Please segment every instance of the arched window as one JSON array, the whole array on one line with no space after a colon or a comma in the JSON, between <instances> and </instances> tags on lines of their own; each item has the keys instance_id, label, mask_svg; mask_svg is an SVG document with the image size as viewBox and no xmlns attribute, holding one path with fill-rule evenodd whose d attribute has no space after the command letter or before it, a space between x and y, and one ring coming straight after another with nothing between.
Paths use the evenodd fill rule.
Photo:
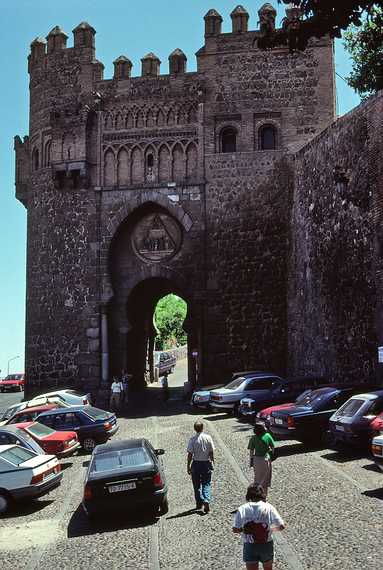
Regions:
<instances>
[{"instance_id":1,"label":"arched window","mask_svg":"<svg viewBox=\"0 0 383 570\"><path fill-rule=\"evenodd\" d=\"M154 164L154 158L152 153L149 153L147 156L147 167L149 168L153 168Z\"/></svg>"},{"instance_id":2,"label":"arched window","mask_svg":"<svg viewBox=\"0 0 383 570\"><path fill-rule=\"evenodd\" d=\"M236 145L237 133L235 129L231 127L226 127L228 128L223 129L221 133L221 152L226 153L231 153L236 152Z\"/></svg>"},{"instance_id":3,"label":"arched window","mask_svg":"<svg viewBox=\"0 0 383 570\"><path fill-rule=\"evenodd\" d=\"M35 148L32 153L32 170L35 171L39 169L39 153L38 149Z\"/></svg>"},{"instance_id":4,"label":"arched window","mask_svg":"<svg viewBox=\"0 0 383 570\"><path fill-rule=\"evenodd\" d=\"M46 167L50 166L51 162L51 141L48 141L45 146L44 159L44 166Z\"/></svg>"},{"instance_id":5,"label":"arched window","mask_svg":"<svg viewBox=\"0 0 383 570\"><path fill-rule=\"evenodd\" d=\"M260 128L259 134L259 150L276 150L276 128L272 125L265 125Z\"/></svg>"}]
</instances>

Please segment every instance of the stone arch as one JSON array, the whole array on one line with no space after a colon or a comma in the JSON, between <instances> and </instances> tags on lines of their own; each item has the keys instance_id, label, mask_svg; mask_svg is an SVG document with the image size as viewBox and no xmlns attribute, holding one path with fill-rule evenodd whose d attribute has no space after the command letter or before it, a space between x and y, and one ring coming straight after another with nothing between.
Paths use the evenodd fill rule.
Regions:
<instances>
[{"instance_id":1,"label":"stone arch","mask_svg":"<svg viewBox=\"0 0 383 570\"><path fill-rule=\"evenodd\" d=\"M182 182L185 178L185 157L184 150L181 144L179 142L174 145L172 152L172 179L177 182Z\"/></svg>"},{"instance_id":2,"label":"stone arch","mask_svg":"<svg viewBox=\"0 0 383 570\"><path fill-rule=\"evenodd\" d=\"M133 114L131 111L127 111L127 113L125 119L125 128L133 128L134 126L134 119Z\"/></svg>"},{"instance_id":3,"label":"stone arch","mask_svg":"<svg viewBox=\"0 0 383 570\"><path fill-rule=\"evenodd\" d=\"M153 127L155 126L156 118L155 111L151 109L150 108L147 112L146 117L146 126L149 127Z\"/></svg>"},{"instance_id":4,"label":"stone arch","mask_svg":"<svg viewBox=\"0 0 383 570\"><path fill-rule=\"evenodd\" d=\"M196 144L192 142L187 146L186 153L186 178L189 180L196 179L198 171L198 152Z\"/></svg>"},{"instance_id":5,"label":"stone arch","mask_svg":"<svg viewBox=\"0 0 383 570\"><path fill-rule=\"evenodd\" d=\"M128 152L126 148L122 147L119 151L117 157L117 172L118 186L128 186L130 183L130 157Z\"/></svg>"},{"instance_id":6,"label":"stone arch","mask_svg":"<svg viewBox=\"0 0 383 570\"><path fill-rule=\"evenodd\" d=\"M48 140L45 145L44 150L44 167L49 167L51 164L52 144L52 141L50 140Z\"/></svg>"},{"instance_id":7,"label":"stone arch","mask_svg":"<svg viewBox=\"0 0 383 570\"><path fill-rule=\"evenodd\" d=\"M278 146L278 128L276 124L269 121L259 126L258 131L258 150L277 150Z\"/></svg>"},{"instance_id":8,"label":"stone arch","mask_svg":"<svg viewBox=\"0 0 383 570\"><path fill-rule=\"evenodd\" d=\"M135 124L136 128L143 128L144 126L144 119L143 114L139 109L136 115L136 117Z\"/></svg>"},{"instance_id":9,"label":"stone arch","mask_svg":"<svg viewBox=\"0 0 383 570\"><path fill-rule=\"evenodd\" d=\"M197 110L194 104L189 108L188 115L188 123L193 123L197 122Z\"/></svg>"},{"instance_id":10,"label":"stone arch","mask_svg":"<svg viewBox=\"0 0 383 570\"><path fill-rule=\"evenodd\" d=\"M157 126L161 126L160 127L165 125L165 116L162 110L163 109L159 109L157 116Z\"/></svg>"},{"instance_id":11,"label":"stone arch","mask_svg":"<svg viewBox=\"0 0 383 570\"><path fill-rule=\"evenodd\" d=\"M131 170L132 184L142 184L144 180L144 175L143 154L141 149L139 146L135 146L131 152Z\"/></svg>"},{"instance_id":12,"label":"stone arch","mask_svg":"<svg viewBox=\"0 0 383 570\"><path fill-rule=\"evenodd\" d=\"M175 125L176 119L175 114L173 108L170 108L167 114L167 125L170 126L171 126Z\"/></svg>"},{"instance_id":13,"label":"stone arch","mask_svg":"<svg viewBox=\"0 0 383 570\"><path fill-rule=\"evenodd\" d=\"M105 115L104 120L104 126L105 130L112 130L114 126L114 118L112 113L111 112L107 112Z\"/></svg>"},{"instance_id":14,"label":"stone arch","mask_svg":"<svg viewBox=\"0 0 383 570\"><path fill-rule=\"evenodd\" d=\"M115 129L119 130L124 128L124 120L123 115L120 111L116 114L115 121Z\"/></svg>"},{"instance_id":15,"label":"stone arch","mask_svg":"<svg viewBox=\"0 0 383 570\"><path fill-rule=\"evenodd\" d=\"M236 128L232 126L226 126L221 129L220 135L220 151L223 153L233 153L237 151L237 143L238 133Z\"/></svg>"},{"instance_id":16,"label":"stone arch","mask_svg":"<svg viewBox=\"0 0 383 570\"><path fill-rule=\"evenodd\" d=\"M149 182L154 182L155 178L155 169L156 155L156 151L154 147L150 144L145 149L144 155L145 157L145 181Z\"/></svg>"},{"instance_id":17,"label":"stone arch","mask_svg":"<svg viewBox=\"0 0 383 570\"><path fill-rule=\"evenodd\" d=\"M104 185L109 187L115 185L115 155L114 151L109 147L104 154Z\"/></svg>"},{"instance_id":18,"label":"stone arch","mask_svg":"<svg viewBox=\"0 0 383 570\"><path fill-rule=\"evenodd\" d=\"M170 181L171 177L170 172L170 150L166 144L162 144L158 152L158 172L159 182L166 182Z\"/></svg>"}]
</instances>

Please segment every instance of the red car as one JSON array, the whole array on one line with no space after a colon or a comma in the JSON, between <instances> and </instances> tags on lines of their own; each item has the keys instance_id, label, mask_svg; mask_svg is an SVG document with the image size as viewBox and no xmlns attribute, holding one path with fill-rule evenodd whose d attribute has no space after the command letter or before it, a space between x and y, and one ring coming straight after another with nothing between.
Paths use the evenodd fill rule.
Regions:
<instances>
[{"instance_id":1,"label":"red car","mask_svg":"<svg viewBox=\"0 0 383 570\"><path fill-rule=\"evenodd\" d=\"M256 418L256 422L264 423L265 427L267 428L269 427L269 423L271 412L289 408L295 405L295 402L291 403L287 403L276 405L266 408L263 409L257 413Z\"/></svg>"},{"instance_id":2,"label":"red car","mask_svg":"<svg viewBox=\"0 0 383 570\"><path fill-rule=\"evenodd\" d=\"M383 434L383 413L382 413L373 419L370 425L373 435L377 436Z\"/></svg>"},{"instance_id":3,"label":"red car","mask_svg":"<svg viewBox=\"0 0 383 570\"><path fill-rule=\"evenodd\" d=\"M71 431L56 431L49 427L38 422L23 422L16 425L18 428L23 430L31 436L40 446L47 455L55 455L61 457L71 455L76 449L80 447L80 444L76 433Z\"/></svg>"},{"instance_id":4,"label":"red car","mask_svg":"<svg viewBox=\"0 0 383 570\"><path fill-rule=\"evenodd\" d=\"M24 385L25 375L21 373L16 374L11 374L7 375L4 379L0 381L0 392L13 391L13 390L18 391L24 391Z\"/></svg>"},{"instance_id":5,"label":"red car","mask_svg":"<svg viewBox=\"0 0 383 570\"><path fill-rule=\"evenodd\" d=\"M13 424L27 422L34 422L38 415L44 412L49 411L58 407L58 404L53 403L45 404L20 410L13 415L5 424Z\"/></svg>"}]
</instances>

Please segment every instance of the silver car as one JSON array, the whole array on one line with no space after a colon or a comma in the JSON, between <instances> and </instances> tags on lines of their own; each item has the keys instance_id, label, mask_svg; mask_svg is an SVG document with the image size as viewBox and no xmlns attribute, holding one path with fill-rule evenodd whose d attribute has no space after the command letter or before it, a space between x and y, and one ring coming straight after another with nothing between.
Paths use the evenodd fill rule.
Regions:
<instances>
[{"instance_id":1,"label":"silver car","mask_svg":"<svg viewBox=\"0 0 383 570\"><path fill-rule=\"evenodd\" d=\"M237 414L241 398L249 397L257 400L262 400L264 393L270 394L270 382L283 381L280 377L268 372L260 372L247 376L241 376L236 378L225 387L210 391L210 406L217 411L233 411Z\"/></svg>"}]
</instances>

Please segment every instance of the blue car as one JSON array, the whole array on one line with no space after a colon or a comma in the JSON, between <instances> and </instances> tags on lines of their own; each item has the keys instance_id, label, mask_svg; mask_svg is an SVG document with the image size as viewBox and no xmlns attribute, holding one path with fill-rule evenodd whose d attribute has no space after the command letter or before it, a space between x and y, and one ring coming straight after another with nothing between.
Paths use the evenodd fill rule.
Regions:
<instances>
[{"instance_id":1,"label":"blue car","mask_svg":"<svg viewBox=\"0 0 383 570\"><path fill-rule=\"evenodd\" d=\"M28 433L14 425L5 425L0 428L0 445L17 445L34 452L38 454L45 454L45 452L35 440Z\"/></svg>"},{"instance_id":2,"label":"blue car","mask_svg":"<svg viewBox=\"0 0 383 570\"><path fill-rule=\"evenodd\" d=\"M41 413L38 417L39 422L52 428L59 431L73 431L77 433L81 445L84 450L88 452L92 452L96 445L104 443L116 433L118 429L117 420L115 414L90 406L74 406L63 408L57 408Z\"/></svg>"}]
</instances>

